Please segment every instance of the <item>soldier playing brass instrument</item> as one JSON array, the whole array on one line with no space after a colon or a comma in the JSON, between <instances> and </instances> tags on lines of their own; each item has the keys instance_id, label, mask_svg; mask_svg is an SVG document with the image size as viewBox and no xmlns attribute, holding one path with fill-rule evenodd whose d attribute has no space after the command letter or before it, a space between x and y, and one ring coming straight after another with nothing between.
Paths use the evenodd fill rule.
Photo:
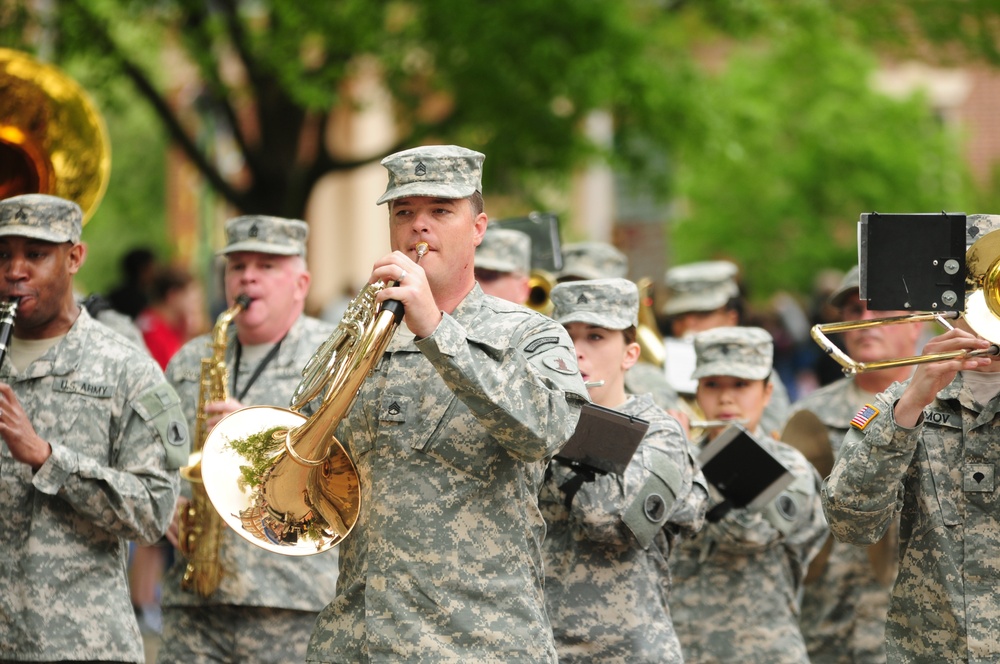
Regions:
<instances>
[{"instance_id":1,"label":"soldier playing brass instrument","mask_svg":"<svg viewBox=\"0 0 1000 664\"><path fill-rule=\"evenodd\" d=\"M361 514L354 529L338 548L342 563L337 591L316 621L307 662L405 661L512 661L555 662L555 650L543 602L540 543L544 529L536 501L546 460L571 436L587 396L566 330L540 313L484 294L474 281L474 252L488 226L480 189L483 154L455 146L430 146L394 154L383 160L390 182L379 203L389 203L388 227L393 251L376 261L368 282L398 282L377 297L403 303L404 320L336 433L357 466L362 493ZM428 254L416 263L416 245L428 242Z\"/></svg>"},{"instance_id":2,"label":"soldier playing brass instrument","mask_svg":"<svg viewBox=\"0 0 1000 664\"><path fill-rule=\"evenodd\" d=\"M334 327L302 314L311 278L304 262L308 227L302 221L255 215L232 218L226 223L226 245L220 252L225 258L225 291L231 306L239 295L249 296L253 302L229 324L225 338L229 399L208 398L200 409L202 361L219 344L208 334L186 343L168 365L167 376L179 393L193 430L199 410L207 414L206 433L226 414L246 405L286 405L301 376L301 369ZM163 582L163 642L159 654L159 662L197 662L211 652L211 661L241 663L302 661L315 615L335 592L337 567L336 554L293 559L274 555L249 544L226 528L219 534L218 557L222 572L218 588L206 598L180 588L188 564L181 555Z\"/></svg>"},{"instance_id":3,"label":"soldier playing brass instrument","mask_svg":"<svg viewBox=\"0 0 1000 664\"><path fill-rule=\"evenodd\" d=\"M996 601L1000 578L996 557L1000 546L1000 493L996 489L998 434L1000 430L1000 362L988 356L967 356L919 365L906 383L896 383L875 397L858 403L849 423L833 469L823 486L822 501L832 532L839 541L865 546L879 541L899 518L899 570L890 596L886 622L886 655L888 662L995 662L1000 660L1000 604ZM991 312L998 311L996 278L1000 215L968 215L966 231L967 257L980 247L992 250L978 255L983 272L993 276L987 287L970 294L963 317L951 330L928 341L922 354L985 352L996 342L995 328L980 337L967 323L968 305L976 295L986 298Z\"/></svg>"}]
</instances>

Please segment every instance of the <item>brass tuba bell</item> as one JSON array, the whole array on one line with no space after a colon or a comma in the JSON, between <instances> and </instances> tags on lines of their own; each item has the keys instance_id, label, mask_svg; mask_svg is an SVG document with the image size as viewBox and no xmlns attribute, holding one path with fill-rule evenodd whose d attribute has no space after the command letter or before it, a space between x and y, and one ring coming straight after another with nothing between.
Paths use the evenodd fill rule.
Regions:
<instances>
[{"instance_id":1,"label":"brass tuba bell","mask_svg":"<svg viewBox=\"0 0 1000 664\"><path fill-rule=\"evenodd\" d=\"M650 278L644 277L636 282L639 293L639 304L637 334L637 340L640 346L640 361L651 364L662 369L666 363L666 355L663 338L659 330L654 311L653 283Z\"/></svg>"},{"instance_id":2,"label":"brass tuba bell","mask_svg":"<svg viewBox=\"0 0 1000 664\"><path fill-rule=\"evenodd\" d=\"M105 192L110 174L110 146L104 122L90 98L80 86L56 67L42 63L25 53L9 49L0 49L0 199L31 193L50 194L74 201L83 209L85 223L92 216Z\"/></svg>"}]
</instances>

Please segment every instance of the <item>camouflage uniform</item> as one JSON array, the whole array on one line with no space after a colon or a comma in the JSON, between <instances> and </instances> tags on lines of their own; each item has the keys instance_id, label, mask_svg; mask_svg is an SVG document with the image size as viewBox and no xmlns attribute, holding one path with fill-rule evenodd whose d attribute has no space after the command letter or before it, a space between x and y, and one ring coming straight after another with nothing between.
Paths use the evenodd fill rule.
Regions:
<instances>
[{"instance_id":1,"label":"camouflage uniform","mask_svg":"<svg viewBox=\"0 0 1000 664\"><path fill-rule=\"evenodd\" d=\"M308 661L336 662L391 661L555 661L555 649L544 607L541 550L544 524L536 502L547 460L573 433L586 393L566 330L550 319L520 306L484 295L477 285L451 313L445 313L434 333L419 340L402 324L337 432L358 468L362 493L361 513L352 533L340 547L341 565L337 598L320 614L310 644ZM395 195L466 197L477 190L479 153L449 146L408 151L385 159L391 179L382 203ZM423 181L445 186L425 190Z\"/></svg>"},{"instance_id":2,"label":"camouflage uniform","mask_svg":"<svg viewBox=\"0 0 1000 664\"><path fill-rule=\"evenodd\" d=\"M307 643L318 611L336 594L337 551L303 557L281 556L256 546L224 527L219 554L223 575L219 588L208 598L180 589L187 561L181 554L163 580L164 633L157 661L163 664L200 661L265 662L304 661ZM302 369L335 326L303 315L296 319L275 354L240 401L245 405L286 405L302 377ZM303 223L255 215L237 218L227 223L228 244L224 252L251 251L273 254L304 253L305 232ZM201 360L212 355L212 334L206 334L187 342L168 364L166 375L179 394L194 432L200 386ZM242 388L255 366L236 366L236 325L229 326L226 363ZM236 398L236 391L230 385L230 395Z\"/></svg>"},{"instance_id":3,"label":"camouflage uniform","mask_svg":"<svg viewBox=\"0 0 1000 664\"><path fill-rule=\"evenodd\" d=\"M546 605L556 641L560 662L683 662L680 645L672 627L668 605L670 577L666 561L677 538L690 536L703 525L708 489L680 425L654 404L649 395L632 396L616 410L650 422L650 427L624 473L591 476L573 493L578 471L558 460L551 463L539 501L548 528L545 541ZM623 278L560 284L553 290L554 318L563 324L580 321L610 329L624 329L629 308L634 326L639 299L635 285ZM577 305L578 295L588 295L589 304Z\"/></svg>"},{"instance_id":4,"label":"camouflage uniform","mask_svg":"<svg viewBox=\"0 0 1000 664\"><path fill-rule=\"evenodd\" d=\"M544 527L536 501L547 458L574 432L580 404L566 394L586 399L568 337L558 324L516 305L485 296L477 286L431 336L417 341L404 326L397 331L386 354L360 392L359 399L337 433L358 467L362 490L362 510L352 534L341 546L341 573L337 599L321 613L310 646L309 661L437 661L463 658L475 661L555 661L551 633L543 605L540 548Z\"/></svg>"},{"instance_id":5,"label":"camouflage uniform","mask_svg":"<svg viewBox=\"0 0 1000 664\"><path fill-rule=\"evenodd\" d=\"M842 662L846 664L853 662L874 664L885 661L885 623L890 591L875 576L866 548L833 540L829 557L821 577L805 585L800 621L813 664ZM856 387L852 378L845 378L815 391L794 405L792 415L801 410L812 411L827 428L834 457L838 453L851 419L862 404L871 400L872 396Z\"/></svg>"},{"instance_id":6,"label":"camouflage uniform","mask_svg":"<svg viewBox=\"0 0 1000 664\"><path fill-rule=\"evenodd\" d=\"M670 317L690 312L707 312L722 308L732 299L740 295L739 287L735 280L738 268L729 261L706 261L673 267L665 273L667 296L663 312ZM771 371L770 380L774 387L760 423L761 428L769 435L780 431L788 416L790 401L788 392L777 372ZM683 407L690 412L698 413L694 395L695 382L681 377L668 382L685 403ZM671 376L670 367L672 353L683 349L675 345L667 344L667 374Z\"/></svg>"},{"instance_id":7,"label":"camouflage uniform","mask_svg":"<svg viewBox=\"0 0 1000 664\"><path fill-rule=\"evenodd\" d=\"M833 471L823 486L823 505L835 536L840 540L859 545L878 542L898 512L901 518L900 569L891 595L886 630L889 662L994 662L1000 660L1000 612L996 600L1000 585L996 562L1000 539L997 517L1000 512L1000 498L994 487L999 398L983 406L973 401L960 373L924 410L922 421L910 430L896 424L892 411L905 386L897 383L870 402L878 412L865 409L856 416L859 429L852 426L845 438Z\"/></svg>"},{"instance_id":8,"label":"camouflage uniform","mask_svg":"<svg viewBox=\"0 0 1000 664\"><path fill-rule=\"evenodd\" d=\"M0 530L4 533L0 563L0 659L15 661L94 660L144 662L143 646L130 598L126 573L129 539L151 544L164 535L180 488L176 469L188 458L189 440L178 398L151 357L130 345L82 310L67 335L22 371L16 372L8 359L0 369L0 379L11 386L38 435L51 445L51 456L35 473L29 465L14 461L6 444L0 447ZM51 230L64 221L66 202L51 196L33 195L12 198L0 203L0 233L34 237L54 242L79 241L79 219L74 233L57 237L32 232L31 224L46 223ZM11 224L7 214L23 200L26 228Z\"/></svg>"},{"instance_id":9,"label":"camouflage uniform","mask_svg":"<svg viewBox=\"0 0 1000 664\"><path fill-rule=\"evenodd\" d=\"M828 534L819 500L819 476L801 452L771 438L759 426L753 436L790 469L796 480L762 510L732 509L717 522L709 523L692 539L682 541L670 563L674 583L670 608L686 662L732 662L770 664L809 663L805 644L798 625L798 595L809 561L817 554ZM699 361L694 375L724 375L759 380L771 371L771 337L761 329L733 327L712 329L694 337ZM710 486L710 502L718 505L722 497Z\"/></svg>"},{"instance_id":10,"label":"camouflage uniform","mask_svg":"<svg viewBox=\"0 0 1000 664\"><path fill-rule=\"evenodd\" d=\"M648 394L653 400L656 405L663 409L672 409L677 408L680 397L667 380L662 368L653 364L642 362L638 362L626 373L625 382L626 391L630 394Z\"/></svg>"}]
</instances>

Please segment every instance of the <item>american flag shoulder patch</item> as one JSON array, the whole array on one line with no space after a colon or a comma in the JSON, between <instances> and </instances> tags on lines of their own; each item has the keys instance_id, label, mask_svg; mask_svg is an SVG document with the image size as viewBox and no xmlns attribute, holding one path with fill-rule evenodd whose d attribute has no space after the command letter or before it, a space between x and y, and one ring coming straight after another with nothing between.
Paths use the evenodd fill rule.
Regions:
<instances>
[{"instance_id":1,"label":"american flag shoulder patch","mask_svg":"<svg viewBox=\"0 0 1000 664\"><path fill-rule=\"evenodd\" d=\"M864 430L867 426L881 411L870 404L866 404L853 418L850 423L851 425L859 430Z\"/></svg>"}]
</instances>

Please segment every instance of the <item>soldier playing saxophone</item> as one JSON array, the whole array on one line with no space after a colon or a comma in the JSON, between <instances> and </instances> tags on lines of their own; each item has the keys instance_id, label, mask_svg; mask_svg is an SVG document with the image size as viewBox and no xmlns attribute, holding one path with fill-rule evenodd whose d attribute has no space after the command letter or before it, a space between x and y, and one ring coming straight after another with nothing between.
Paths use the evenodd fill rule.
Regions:
<instances>
[{"instance_id":1,"label":"soldier playing saxophone","mask_svg":"<svg viewBox=\"0 0 1000 664\"><path fill-rule=\"evenodd\" d=\"M302 661L316 614L334 593L337 574L337 553L305 557L278 556L253 546L225 528L218 541L219 587L206 598L181 586L189 561L182 557L168 573L163 585L164 629L158 662L224 662L257 663ZM206 434L228 413L248 405L286 405L301 376L301 370L318 346L332 333L333 326L302 314L311 278L304 262L308 227L301 221L263 216L241 216L226 223L227 244L220 253L225 256L225 291L230 306L240 294L253 299L246 311L236 316L226 335L225 364L229 375L228 398L211 397L205 398ZM196 428L203 358L212 355L213 339L207 334L186 344L169 363L166 374L182 399L193 432ZM176 528L169 533L177 545Z\"/></svg>"}]
</instances>

